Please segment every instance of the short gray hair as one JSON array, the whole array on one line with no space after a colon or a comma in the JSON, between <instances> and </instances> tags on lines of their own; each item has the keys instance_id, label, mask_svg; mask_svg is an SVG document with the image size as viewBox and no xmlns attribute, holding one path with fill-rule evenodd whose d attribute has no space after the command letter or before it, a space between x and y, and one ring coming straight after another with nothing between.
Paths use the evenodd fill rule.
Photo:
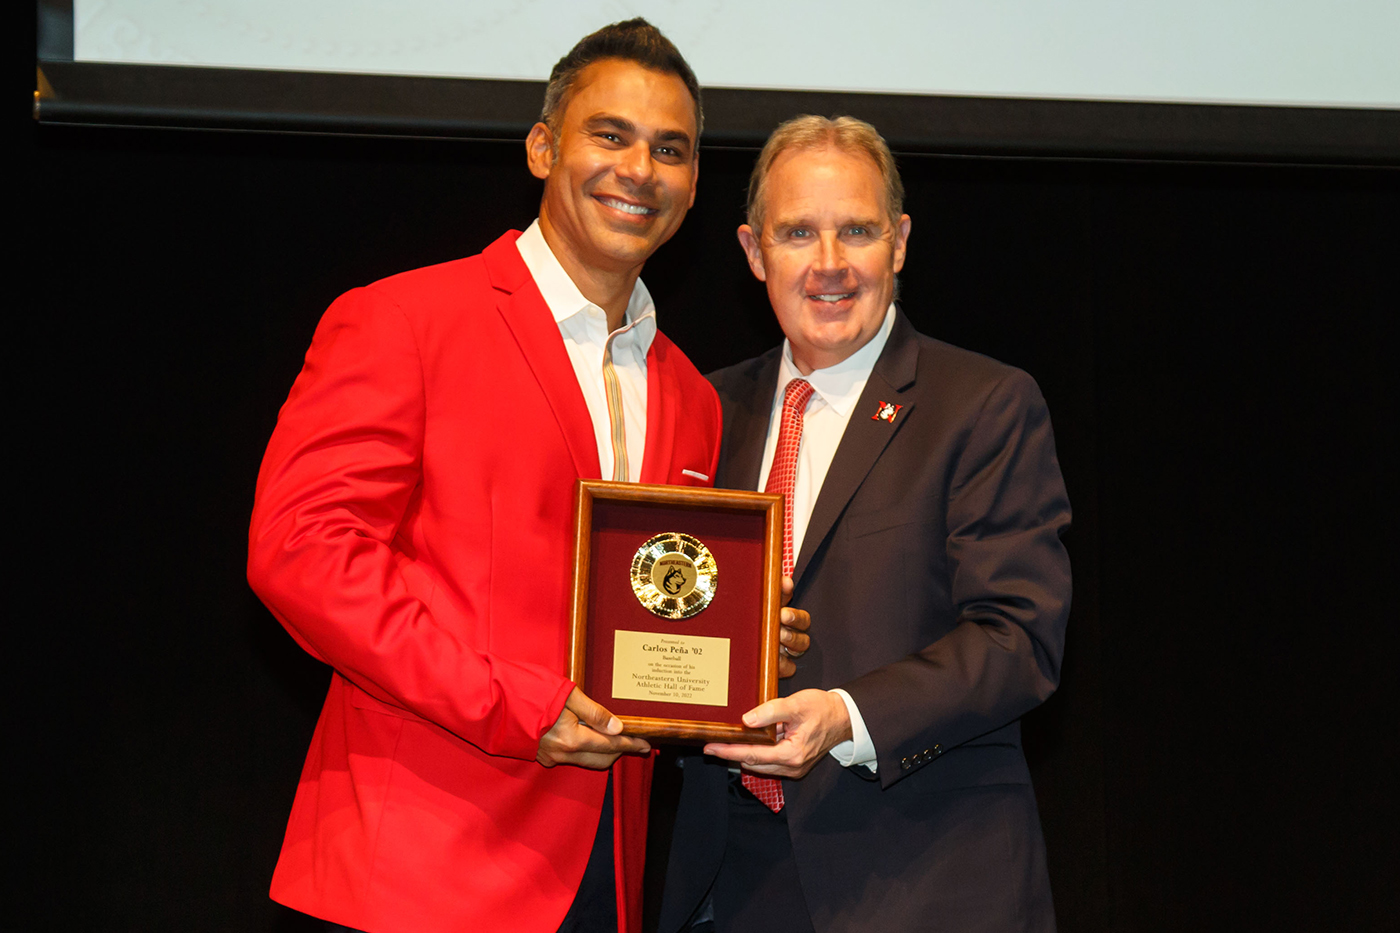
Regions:
<instances>
[{"instance_id":1,"label":"short gray hair","mask_svg":"<svg viewBox=\"0 0 1400 933\"><path fill-rule=\"evenodd\" d=\"M850 154L863 154L873 161L881 175L889 219L896 225L903 212L904 189L894 158L885 140L871 124L850 116L831 118L813 115L802 115L788 120L778 126L770 136L761 151L752 173L748 189L747 222L757 235L762 236L767 179L773 163L782 152L831 148Z\"/></svg>"}]
</instances>

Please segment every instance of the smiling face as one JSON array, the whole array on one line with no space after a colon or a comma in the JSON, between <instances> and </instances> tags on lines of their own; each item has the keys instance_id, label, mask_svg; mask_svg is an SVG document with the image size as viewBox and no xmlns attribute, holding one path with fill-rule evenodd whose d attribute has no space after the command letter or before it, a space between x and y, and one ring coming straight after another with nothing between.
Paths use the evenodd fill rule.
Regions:
<instances>
[{"instance_id":1,"label":"smiling face","mask_svg":"<svg viewBox=\"0 0 1400 933\"><path fill-rule=\"evenodd\" d=\"M532 173L546 181L539 215L542 232L566 270L575 278L638 274L644 261L676 231L695 198L698 167L695 160L697 136L695 103L680 78L619 59L607 59L590 64L578 77L561 119L557 136L544 123L536 124L527 140L527 158Z\"/></svg>"},{"instance_id":2,"label":"smiling face","mask_svg":"<svg viewBox=\"0 0 1400 933\"><path fill-rule=\"evenodd\" d=\"M886 200L879 168L869 156L828 148L789 150L778 155L770 168L765 188L763 231L756 232L746 224L737 231L754 276L765 282L772 307L791 346L794 362L803 374L837 364L864 346L879 330L895 291L895 275L903 266L910 222L907 214L894 221L886 214Z\"/></svg>"}]
</instances>

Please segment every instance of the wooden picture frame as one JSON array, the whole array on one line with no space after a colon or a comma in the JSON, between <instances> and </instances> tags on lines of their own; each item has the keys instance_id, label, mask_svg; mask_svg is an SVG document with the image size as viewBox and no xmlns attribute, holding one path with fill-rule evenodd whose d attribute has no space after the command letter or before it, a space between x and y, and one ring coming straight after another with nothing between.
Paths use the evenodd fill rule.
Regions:
<instances>
[{"instance_id":1,"label":"wooden picture frame","mask_svg":"<svg viewBox=\"0 0 1400 933\"><path fill-rule=\"evenodd\" d=\"M759 744L776 743L776 726L753 730L741 724L742 713L777 696L783 497L773 494L704 488L579 480L576 488L574 578L568 676L589 696L619 717L627 734L673 743L700 744L711 741ZM665 595L644 586L652 555L686 537L706 550L715 581L702 573L697 589L711 586L703 609L686 608L675 599L664 601L670 612L694 612L678 619L646 605L644 593ZM699 672L690 670L701 658L666 656L665 651L700 654L710 649ZM724 655L722 676L716 657Z\"/></svg>"}]
</instances>

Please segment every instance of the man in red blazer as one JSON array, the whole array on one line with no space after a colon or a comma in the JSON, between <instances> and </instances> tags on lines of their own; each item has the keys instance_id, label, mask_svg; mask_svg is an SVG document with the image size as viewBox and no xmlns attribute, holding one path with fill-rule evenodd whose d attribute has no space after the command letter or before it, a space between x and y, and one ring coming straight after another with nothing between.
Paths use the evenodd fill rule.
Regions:
<instances>
[{"instance_id":1,"label":"man in red blazer","mask_svg":"<svg viewBox=\"0 0 1400 933\"><path fill-rule=\"evenodd\" d=\"M250 529L249 581L300 645L335 669L298 789L271 891L274 900L334 923L377 933L510 929L518 931L637 929L650 749L565 678L574 484L581 477L709 486L719 449L720 412L715 392L656 327L651 300L638 275L646 259L675 232L694 200L701 112L697 80L673 45L645 21L633 19L588 36L554 67L542 117L527 137L528 168L545 183L539 218L523 235L510 231L477 256L396 275L338 298L322 319L266 452Z\"/></svg>"}]
</instances>

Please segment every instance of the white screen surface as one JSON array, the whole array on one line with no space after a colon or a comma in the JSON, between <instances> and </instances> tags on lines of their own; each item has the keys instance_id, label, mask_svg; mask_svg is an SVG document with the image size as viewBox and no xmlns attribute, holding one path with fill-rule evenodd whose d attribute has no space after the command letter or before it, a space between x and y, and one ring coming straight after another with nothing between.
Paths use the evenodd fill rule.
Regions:
<instances>
[{"instance_id":1,"label":"white screen surface","mask_svg":"<svg viewBox=\"0 0 1400 933\"><path fill-rule=\"evenodd\" d=\"M678 44L705 86L1053 98L1400 108L1400 3L1395 0L1175 0L1169 3L1140 0L986 0L974 3L939 0L760 0L513 0L504 3L451 0L74 0L74 59L79 61L172 64L313 71L544 80L552 66L579 38L603 24L643 14Z\"/></svg>"}]
</instances>

